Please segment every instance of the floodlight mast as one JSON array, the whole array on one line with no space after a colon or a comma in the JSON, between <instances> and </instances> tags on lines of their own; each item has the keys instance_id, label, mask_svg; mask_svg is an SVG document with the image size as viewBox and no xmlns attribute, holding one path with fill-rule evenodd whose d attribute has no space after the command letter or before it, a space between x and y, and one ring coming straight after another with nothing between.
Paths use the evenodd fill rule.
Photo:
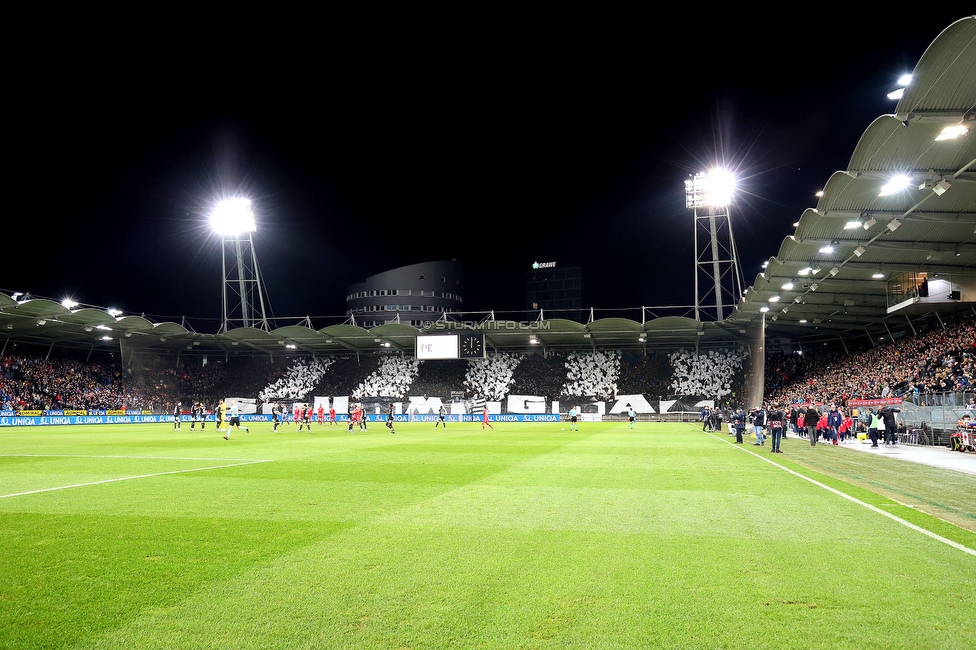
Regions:
<instances>
[{"instance_id":1,"label":"floodlight mast","mask_svg":"<svg viewBox=\"0 0 976 650\"><path fill-rule=\"evenodd\" d=\"M222 261L222 321L220 333L226 333L234 327L250 327L270 331L265 309L263 287L252 236L257 229L250 201L246 199L229 199L219 202L210 217L212 229L221 237Z\"/></svg>"},{"instance_id":2,"label":"floodlight mast","mask_svg":"<svg viewBox=\"0 0 976 650\"><path fill-rule=\"evenodd\" d=\"M685 180L686 208L693 210L695 221L695 319L701 322L703 313L707 316L712 315L716 321L722 321L743 295L742 290L741 270L738 262L730 215L735 179L725 170L717 169L708 172L696 173L691 180ZM714 308L705 302L714 297ZM705 235L700 236L700 228Z\"/></svg>"}]
</instances>

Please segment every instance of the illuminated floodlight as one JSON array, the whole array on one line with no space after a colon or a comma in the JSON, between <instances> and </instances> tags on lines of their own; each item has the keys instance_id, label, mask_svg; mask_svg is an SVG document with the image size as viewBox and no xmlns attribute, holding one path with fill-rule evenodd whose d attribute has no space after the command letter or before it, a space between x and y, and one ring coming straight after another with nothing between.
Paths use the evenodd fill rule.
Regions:
<instances>
[{"instance_id":1,"label":"illuminated floodlight","mask_svg":"<svg viewBox=\"0 0 976 650\"><path fill-rule=\"evenodd\" d=\"M759 311L763 313L765 313L769 311L769 307L767 306L762 306Z\"/></svg>"},{"instance_id":2,"label":"illuminated floodlight","mask_svg":"<svg viewBox=\"0 0 976 650\"><path fill-rule=\"evenodd\" d=\"M808 266L807 267L801 268L797 273L801 276L808 276L812 271L812 267Z\"/></svg>"},{"instance_id":3,"label":"illuminated floodlight","mask_svg":"<svg viewBox=\"0 0 976 650\"><path fill-rule=\"evenodd\" d=\"M900 87L894 91L887 94L887 97L892 100L899 100L903 97L905 88L911 83L912 78L910 74L903 74L897 81L897 83Z\"/></svg>"},{"instance_id":4,"label":"illuminated floodlight","mask_svg":"<svg viewBox=\"0 0 976 650\"><path fill-rule=\"evenodd\" d=\"M731 172L720 168L716 168L708 172L698 173L690 180L685 180L686 192L686 208L691 209L707 207L724 207L731 204L735 186L735 179Z\"/></svg>"},{"instance_id":5,"label":"illuminated floodlight","mask_svg":"<svg viewBox=\"0 0 976 650\"><path fill-rule=\"evenodd\" d=\"M884 279L885 275L883 272L879 271L872 274L872 278L875 279Z\"/></svg>"},{"instance_id":6,"label":"illuminated floodlight","mask_svg":"<svg viewBox=\"0 0 976 650\"><path fill-rule=\"evenodd\" d=\"M968 128L962 125L952 125L944 128L940 134L934 140L939 141L954 139L967 134L968 132Z\"/></svg>"},{"instance_id":7,"label":"illuminated floodlight","mask_svg":"<svg viewBox=\"0 0 976 650\"><path fill-rule=\"evenodd\" d=\"M781 301L781 296L777 295L775 295L769 298L769 302L778 302L780 299Z\"/></svg>"},{"instance_id":8,"label":"illuminated floodlight","mask_svg":"<svg viewBox=\"0 0 976 650\"><path fill-rule=\"evenodd\" d=\"M834 251L834 247L831 245L825 245L819 249L819 253L824 254L832 254Z\"/></svg>"},{"instance_id":9,"label":"illuminated floodlight","mask_svg":"<svg viewBox=\"0 0 976 650\"><path fill-rule=\"evenodd\" d=\"M236 235L256 231L256 224L250 200L245 198L223 199L214 209L210 216L210 223L213 230L222 235Z\"/></svg>"},{"instance_id":10,"label":"illuminated floodlight","mask_svg":"<svg viewBox=\"0 0 976 650\"><path fill-rule=\"evenodd\" d=\"M794 284L791 282L787 282L783 284L781 288L786 291L792 291L794 288Z\"/></svg>"},{"instance_id":11,"label":"illuminated floodlight","mask_svg":"<svg viewBox=\"0 0 976 650\"><path fill-rule=\"evenodd\" d=\"M72 309L78 306L79 303L69 298L62 299L61 305L67 309Z\"/></svg>"},{"instance_id":12,"label":"illuminated floodlight","mask_svg":"<svg viewBox=\"0 0 976 650\"><path fill-rule=\"evenodd\" d=\"M122 315L123 313L122 311L117 309L111 308L110 308L105 311L111 316L117 318L117 317Z\"/></svg>"},{"instance_id":13,"label":"illuminated floodlight","mask_svg":"<svg viewBox=\"0 0 976 650\"><path fill-rule=\"evenodd\" d=\"M889 195L905 189L912 184L910 178L904 175L897 175L881 188L879 195L881 197Z\"/></svg>"},{"instance_id":14,"label":"illuminated floodlight","mask_svg":"<svg viewBox=\"0 0 976 650\"><path fill-rule=\"evenodd\" d=\"M100 324L95 326L95 330L96 329L104 331L112 331L112 328L102 324Z\"/></svg>"},{"instance_id":15,"label":"illuminated floodlight","mask_svg":"<svg viewBox=\"0 0 976 650\"><path fill-rule=\"evenodd\" d=\"M860 227L864 224L859 220L848 221L844 226L845 230L855 229Z\"/></svg>"}]
</instances>

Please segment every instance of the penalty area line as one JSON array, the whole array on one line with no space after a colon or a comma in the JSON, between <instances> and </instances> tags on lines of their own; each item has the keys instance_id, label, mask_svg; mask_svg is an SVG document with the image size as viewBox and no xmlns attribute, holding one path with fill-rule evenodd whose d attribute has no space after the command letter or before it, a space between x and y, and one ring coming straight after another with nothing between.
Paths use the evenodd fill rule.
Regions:
<instances>
[{"instance_id":1,"label":"penalty area line","mask_svg":"<svg viewBox=\"0 0 976 650\"><path fill-rule=\"evenodd\" d=\"M269 460L251 460L251 461L205 467L176 470L139 475L112 478L83 483L52 487L38 489L15 493L0 495L0 499L37 494L47 492L112 483L131 480L148 478L185 473L205 471L250 465L259 463L272 462Z\"/></svg>"},{"instance_id":2,"label":"penalty area line","mask_svg":"<svg viewBox=\"0 0 976 650\"><path fill-rule=\"evenodd\" d=\"M709 432L705 432L711 437L770 464L782 470L809 482L819 487L849 500L874 512L884 516L908 528L921 533L947 545L976 557L976 550L944 537L875 506L786 467L774 461L743 447L739 447L734 443L716 436Z\"/></svg>"}]
</instances>

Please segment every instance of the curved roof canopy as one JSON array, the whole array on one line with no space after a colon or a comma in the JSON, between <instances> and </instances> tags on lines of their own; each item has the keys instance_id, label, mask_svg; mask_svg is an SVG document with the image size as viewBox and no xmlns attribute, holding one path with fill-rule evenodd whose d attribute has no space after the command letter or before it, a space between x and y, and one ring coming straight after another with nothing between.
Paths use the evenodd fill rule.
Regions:
<instances>
[{"instance_id":1,"label":"curved roof canopy","mask_svg":"<svg viewBox=\"0 0 976 650\"><path fill-rule=\"evenodd\" d=\"M817 205L800 214L794 234L784 239L777 254L769 259L729 320L741 323L753 321L766 306L769 329L796 336L818 329L885 334L888 319L904 324L906 315L968 309L976 300L976 133L945 139L946 128L976 129L976 15L954 22L929 46L915 69L894 114L881 116L868 126L857 145L846 170L835 172L827 181ZM946 288L942 295L919 296L915 290L922 279ZM886 191L885 187L899 176L907 180L902 190ZM961 291L951 297L949 288Z\"/></svg>"}]
</instances>

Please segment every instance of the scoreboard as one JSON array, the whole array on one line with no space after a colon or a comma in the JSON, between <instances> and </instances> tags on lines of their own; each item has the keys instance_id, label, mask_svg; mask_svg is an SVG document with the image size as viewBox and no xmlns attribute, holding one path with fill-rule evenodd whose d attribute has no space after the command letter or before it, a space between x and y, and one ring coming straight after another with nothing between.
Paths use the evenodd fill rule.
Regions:
<instances>
[{"instance_id":1,"label":"scoreboard","mask_svg":"<svg viewBox=\"0 0 976 650\"><path fill-rule=\"evenodd\" d=\"M418 335L416 341L416 358L420 360L437 359L484 358L486 353L484 332L466 332L459 334L427 335Z\"/></svg>"}]
</instances>

